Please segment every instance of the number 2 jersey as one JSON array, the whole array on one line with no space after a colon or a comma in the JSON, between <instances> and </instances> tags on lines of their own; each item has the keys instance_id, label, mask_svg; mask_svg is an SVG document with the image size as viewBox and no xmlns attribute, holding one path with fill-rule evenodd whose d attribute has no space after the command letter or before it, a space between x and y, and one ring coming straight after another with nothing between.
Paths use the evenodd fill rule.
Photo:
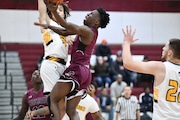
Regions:
<instances>
[{"instance_id":1,"label":"number 2 jersey","mask_svg":"<svg viewBox=\"0 0 180 120\"><path fill-rule=\"evenodd\" d=\"M164 80L160 85L156 86L154 86L154 103L153 120L179 120L180 118L180 65L175 64L168 61L164 63L166 70L166 72Z\"/></svg>"},{"instance_id":2,"label":"number 2 jersey","mask_svg":"<svg viewBox=\"0 0 180 120\"><path fill-rule=\"evenodd\" d=\"M43 89L40 91L36 93L36 91L35 93L33 88L29 90L28 90L26 94L26 96L27 102L31 111L39 109L45 107L43 106L47 106L47 97L43 95ZM32 120L49 120L49 117L51 116L47 115L46 116L44 115L40 116L36 116L31 119Z\"/></svg>"}]
</instances>

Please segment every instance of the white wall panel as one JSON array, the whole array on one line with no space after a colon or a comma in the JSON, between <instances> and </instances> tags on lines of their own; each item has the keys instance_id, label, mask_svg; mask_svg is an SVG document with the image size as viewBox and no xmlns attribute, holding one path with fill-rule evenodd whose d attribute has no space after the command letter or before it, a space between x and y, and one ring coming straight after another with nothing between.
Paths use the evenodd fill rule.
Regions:
<instances>
[{"instance_id":1,"label":"white wall panel","mask_svg":"<svg viewBox=\"0 0 180 120\"><path fill-rule=\"evenodd\" d=\"M136 44L162 44L166 43L168 39L175 37L176 37L180 38L180 13L163 13L133 12L113 12L109 11L110 15L110 24L104 29L99 29L99 34L97 43L100 43L103 38L107 39L110 45L111 44L119 44L123 42L123 39L122 28L125 28L126 25L132 25L137 31L135 38L139 38L139 41L136 42ZM7 43L7 42L12 43L42 43L42 41L39 27L33 25L34 22L38 22L38 11L34 10L0 10L0 17L1 15L0 24L0 31L1 41ZM88 11L73 11L72 10L71 15L68 19L68 21L73 22L79 25L82 25L85 15L90 12Z\"/></svg>"}]
</instances>

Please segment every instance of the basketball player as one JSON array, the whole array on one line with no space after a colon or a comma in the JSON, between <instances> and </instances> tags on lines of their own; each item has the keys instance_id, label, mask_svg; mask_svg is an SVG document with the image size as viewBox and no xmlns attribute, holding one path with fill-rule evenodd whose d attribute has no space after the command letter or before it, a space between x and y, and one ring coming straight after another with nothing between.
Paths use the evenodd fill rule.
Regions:
<instances>
[{"instance_id":1,"label":"basketball player","mask_svg":"<svg viewBox=\"0 0 180 120\"><path fill-rule=\"evenodd\" d=\"M67 36L69 31L72 35L72 33L77 34L77 35L74 42L72 47L71 58L70 66L66 69L61 77L55 85L52 90L52 92L50 95L50 109L53 115L53 120L59 120L60 118L60 112L59 110L60 106L58 106L58 102L66 96L68 97L66 111L71 120L79 120L79 117L76 111L76 107L78 104L82 96L85 92L87 86L90 84L91 80L91 73L89 69L90 59L91 55L92 55L97 38L98 34L98 27L105 28L106 26L109 22L109 14L108 14L101 8L94 10L85 17L84 24L83 26L79 26L75 24L67 22L60 16L59 16L57 10L56 12L57 6L58 5L53 5L55 4L49 2L49 0L45 1L46 5L48 8L53 14L60 25L64 27L67 30L62 32L61 34L66 34Z\"/></svg>"},{"instance_id":2,"label":"basketball player","mask_svg":"<svg viewBox=\"0 0 180 120\"><path fill-rule=\"evenodd\" d=\"M103 118L100 111L99 106L93 97L90 96L89 93L91 93L93 90L92 86L90 84L87 90L88 94L86 94L86 96L82 97L82 98L79 103L77 107L76 108L77 111L80 117L80 120L85 120L87 114L90 113L93 119L96 120L103 120ZM43 107L43 108L36 110L31 111L26 114L27 119L30 120L34 117L32 116L43 115L49 115L50 113L49 108L47 107ZM67 114L65 114L62 120L69 120L69 117L68 119Z\"/></svg>"},{"instance_id":3,"label":"basketball player","mask_svg":"<svg viewBox=\"0 0 180 120\"><path fill-rule=\"evenodd\" d=\"M40 70L41 74L41 77L43 81L44 89L44 94L47 95L50 93L53 87L64 71L66 67L66 64L68 56L68 47L67 40L68 38L64 36L58 34L54 31L50 29L47 29L43 27L40 27L42 35L44 48L44 59L41 64ZM56 18L53 15L47 8L43 0L38 0L39 21L39 23L44 24L52 25L57 27L61 27L57 22ZM60 16L65 20L70 15L69 13L70 11L68 5L65 3L60 3L62 4L58 4L58 6L56 10L58 15L59 16ZM62 110L66 108L61 105L65 103L64 102L60 102Z\"/></svg>"},{"instance_id":4,"label":"basketball player","mask_svg":"<svg viewBox=\"0 0 180 120\"><path fill-rule=\"evenodd\" d=\"M152 61L144 62L134 61L131 56L130 45L138 39L134 39L134 36L136 31L135 30L133 31L131 26L126 26L126 30L122 30L124 35L123 52L123 60L124 66L128 69L136 72L154 75L155 78L154 83L154 93L153 114L153 120L179 120L180 116L180 86L179 88L180 82L180 39L174 38L169 40L162 49L162 57L165 61L166 62L156 61Z\"/></svg>"},{"instance_id":5,"label":"basketball player","mask_svg":"<svg viewBox=\"0 0 180 120\"><path fill-rule=\"evenodd\" d=\"M60 35L49 29L44 29L46 28L41 27L41 31L44 45L44 59L46 59L42 61L40 70L41 74L41 77L43 81L44 87L44 92L45 94L49 94L49 93L56 82L60 77L65 69L65 67L68 55L68 46L66 42L66 37ZM56 20L52 13L46 8L46 5L45 5L43 0L38 0L39 19L39 22L43 24L53 25L56 26L60 27L61 26L56 23ZM69 16L69 10L68 6L64 3L60 4L59 4L56 10L59 16L62 16L64 20L65 19Z\"/></svg>"},{"instance_id":6,"label":"basketball player","mask_svg":"<svg viewBox=\"0 0 180 120\"><path fill-rule=\"evenodd\" d=\"M29 107L31 111L39 109L45 106L47 106L47 98L48 97L44 96L43 91L43 84L41 79L39 70L35 70L32 75L31 80L33 84L33 88L27 91L24 95L22 99L22 105L19 115L13 120L24 120L25 114L26 116L26 113L29 109ZM49 120L49 115L39 115L32 117L32 119L30 120Z\"/></svg>"}]
</instances>

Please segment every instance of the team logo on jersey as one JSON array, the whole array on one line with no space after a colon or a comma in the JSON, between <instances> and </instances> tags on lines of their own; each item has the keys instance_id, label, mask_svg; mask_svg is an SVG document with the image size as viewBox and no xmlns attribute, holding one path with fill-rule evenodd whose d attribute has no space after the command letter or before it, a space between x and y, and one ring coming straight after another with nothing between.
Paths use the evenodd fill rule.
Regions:
<instances>
[{"instance_id":1,"label":"team logo on jersey","mask_svg":"<svg viewBox=\"0 0 180 120\"><path fill-rule=\"evenodd\" d=\"M84 54L84 52L80 50L76 50L76 52L78 52L82 54L83 56Z\"/></svg>"},{"instance_id":2,"label":"team logo on jersey","mask_svg":"<svg viewBox=\"0 0 180 120\"><path fill-rule=\"evenodd\" d=\"M27 99L31 99L32 97L32 95L31 95L27 97L29 98Z\"/></svg>"},{"instance_id":3,"label":"team logo on jersey","mask_svg":"<svg viewBox=\"0 0 180 120\"><path fill-rule=\"evenodd\" d=\"M74 71L70 71L64 74L69 77L76 74L75 73Z\"/></svg>"}]
</instances>

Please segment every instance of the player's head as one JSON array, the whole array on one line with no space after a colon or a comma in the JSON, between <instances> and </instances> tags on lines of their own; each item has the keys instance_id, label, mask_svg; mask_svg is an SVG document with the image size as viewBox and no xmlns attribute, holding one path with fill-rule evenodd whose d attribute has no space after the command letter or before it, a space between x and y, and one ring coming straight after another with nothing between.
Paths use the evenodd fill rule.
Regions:
<instances>
[{"instance_id":1,"label":"player's head","mask_svg":"<svg viewBox=\"0 0 180 120\"><path fill-rule=\"evenodd\" d=\"M66 20L69 15L70 17L70 8L69 8L67 3L63 2L59 4L58 3L57 12L59 15L60 16L64 18ZM49 17L54 20L55 20L55 18L49 9L47 7L47 12Z\"/></svg>"},{"instance_id":2,"label":"player's head","mask_svg":"<svg viewBox=\"0 0 180 120\"><path fill-rule=\"evenodd\" d=\"M167 60L169 60L173 58L180 59L180 46L179 48L180 44L180 39L174 38L172 39L170 39L163 48L162 55L162 59Z\"/></svg>"},{"instance_id":3,"label":"player's head","mask_svg":"<svg viewBox=\"0 0 180 120\"><path fill-rule=\"evenodd\" d=\"M93 96L95 93L97 89L97 83L96 82L92 82L87 88L87 93L91 96Z\"/></svg>"},{"instance_id":4,"label":"player's head","mask_svg":"<svg viewBox=\"0 0 180 120\"><path fill-rule=\"evenodd\" d=\"M100 6L97 10L100 16L100 26L101 28L105 28L106 26L109 22L110 20L108 12L107 14L106 11L102 8Z\"/></svg>"},{"instance_id":5,"label":"player's head","mask_svg":"<svg viewBox=\"0 0 180 120\"><path fill-rule=\"evenodd\" d=\"M40 71L39 70L35 70L32 74L31 80L34 84L39 83L41 84L42 82L42 80L40 76Z\"/></svg>"},{"instance_id":6,"label":"player's head","mask_svg":"<svg viewBox=\"0 0 180 120\"><path fill-rule=\"evenodd\" d=\"M109 22L110 20L108 12L107 14L106 12L103 8L99 7L98 9L92 11L91 13L87 14L87 16L86 16L84 21L84 25L86 25L90 27L99 28L99 27L103 28L107 27L106 26Z\"/></svg>"},{"instance_id":7,"label":"player's head","mask_svg":"<svg viewBox=\"0 0 180 120\"><path fill-rule=\"evenodd\" d=\"M180 39L174 38L175 39L170 39L169 42L169 50L172 50L173 54L173 57L179 59L180 59Z\"/></svg>"}]
</instances>

